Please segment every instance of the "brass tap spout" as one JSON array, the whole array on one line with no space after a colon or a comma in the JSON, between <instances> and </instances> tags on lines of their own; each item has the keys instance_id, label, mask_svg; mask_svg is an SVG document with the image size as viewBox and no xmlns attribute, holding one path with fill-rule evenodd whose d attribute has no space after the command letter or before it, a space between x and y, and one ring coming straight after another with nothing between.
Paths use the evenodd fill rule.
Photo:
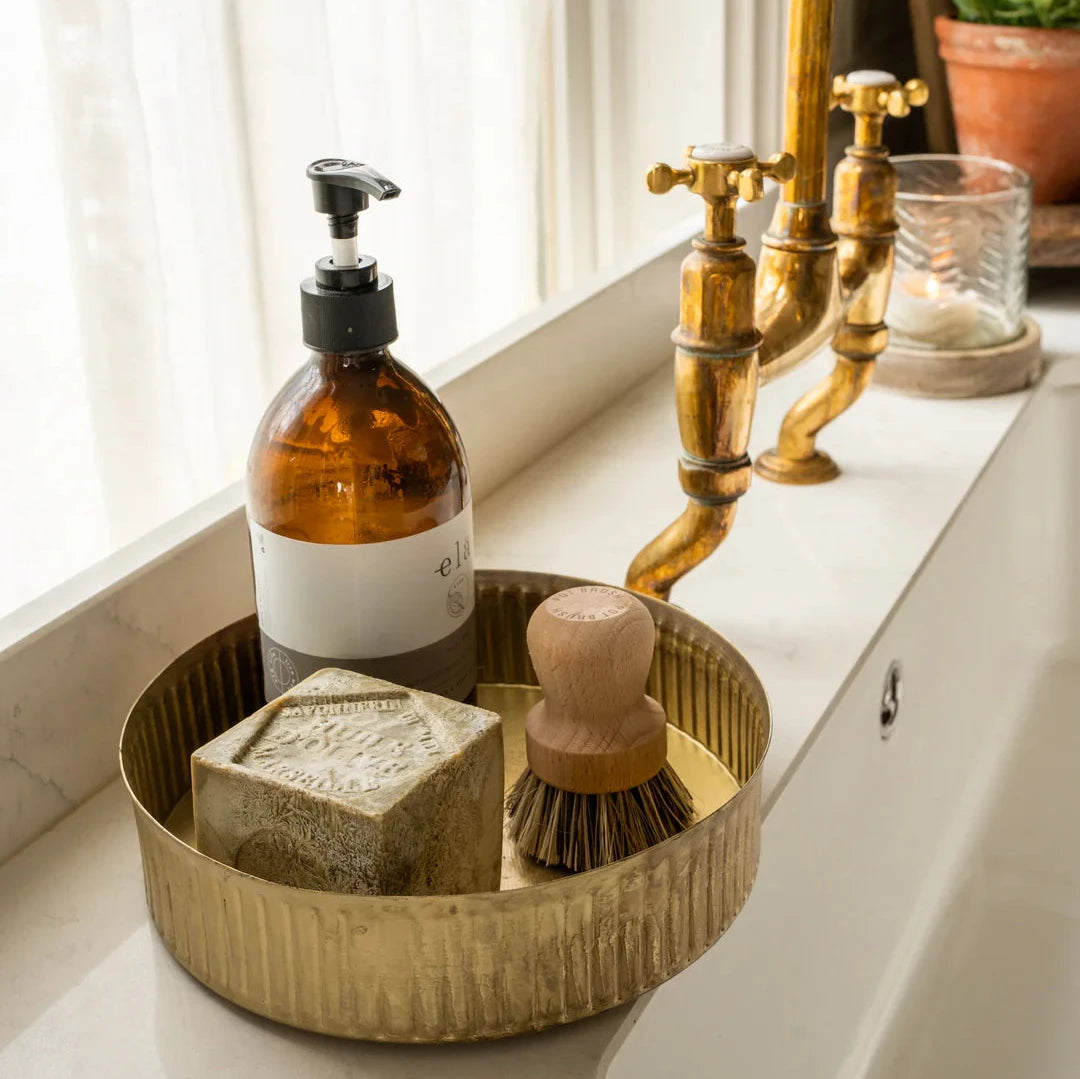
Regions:
<instances>
[{"instance_id":1,"label":"brass tap spout","mask_svg":"<svg viewBox=\"0 0 1080 1079\"><path fill-rule=\"evenodd\" d=\"M757 273L756 324L764 336L759 355L760 381L764 384L794 368L819 350L834 331L843 306L838 270L837 239L830 228L824 201L820 206L800 207L782 202L776 208L769 230L763 238Z\"/></svg>"},{"instance_id":2,"label":"brass tap spout","mask_svg":"<svg viewBox=\"0 0 1080 1079\"><path fill-rule=\"evenodd\" d=\"M925 84L916 79L902 87L888 72L864 71L834 79L831 101L856 117L855 142L837 167L835 178L835 229L839 237L837 274L844 314L831 342L838 359L832 372L792 407L782 423L776 448L758 457L754 469L766 479L791 484L814 484L834 478L840 470L830 456L816 448L817 433L856 401L872 379L875 361L888 342L884 323L894 255L896 175L881 137L885 114L906 115L913 104L922 104L928 99Z\"/></svg>"},{"instance_id":3,"label":"brass tap spout","mask_svg":"<svg viewBox=\"0 0 1080 1079\"><path fill-rule=\"evenodd\" d=\"M835 0L793 0L790 4L785 101L784 150L796 158L797 173L784 187L771 223L763 239L757 278L756 323L764 339L758 356L762 384L794 367L823 346L835 328L841 307L836 258L837 239L831 228L826 205L826 163L833 27Z\"/></svg>"},{"instance_id":4,"label":"brass tap spout","mask_svg":"<svg viewBox=\"0 0 1080 1079\"><path fill-rule=\"evenodd\" d=\"M753 322L755 265L745 251L745 241L734 233L736 199L753 201L762 197L764 178L785 181L794 173L794 159L783 153L759 164L751 150L742 146L712 144L688 148L684 170L658 163L648 175L648 186L656 194L683 184L706 201L706 226L682 264L680 322L674 333L676 406L684 453L679 462L679 480L689 499L686 511L638 554L627 573L628 588L666 599L674 582L706 557L721 543L731 528L737 499L748 489L752 472L747 450L757 386L757 349L762 339Z\"/></svg>"},{"instance_id":5,"label":"brass tap spout","mask_svg":"<svg viewBox=\"0 0 1080 1079\"><path fill-rule=\"evenodd\" d=\"M626 577L626 588L666 600L675 582L706 559L728 535L734 521L736 506L734 501L718 505L711 505L690 499L682 515L673 522L639 552L631 564Z\"/></svg>"}]
</instances>

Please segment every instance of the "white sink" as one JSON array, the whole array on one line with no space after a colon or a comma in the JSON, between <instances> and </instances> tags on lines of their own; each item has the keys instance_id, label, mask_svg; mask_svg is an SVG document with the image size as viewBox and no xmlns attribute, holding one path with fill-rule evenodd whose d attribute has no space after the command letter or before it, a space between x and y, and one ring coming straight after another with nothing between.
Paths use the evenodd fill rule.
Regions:
<instances>
[{"instance_id":1,"label":"white sink","mask_svg":"<svg viewBox=\"0 0 1080 1079\"><path fill-rule=\"evenodd\" d=\"M663 986L623 1043L609 1075L700 1074L703 1059L716 1060L718 1075L756 1079L1076 1079L1080 1074L1080 574L1080 372L1066 361L1049 373L827 713L805 755L776 797L764 823L762 868L753 895L723 944L681 977L679 994ZM888 739L882 737L880 718L887 672L895 660L903 671L901 705Z\"/></svg>"},{"instance_id":2,"label":"white sink","mask_svg":"<svg viewBox=\"0 0 1080 1079\"><path fill-rule=\"evenodd\" d=\"M1080 392L1063 369L1035 397L1028 420L1006 445L1013 459L992 464L970 509L986 529L978 547L998 547L1009 553L998 574L983 575L983 591L1001 595L984 606L1010 651L998 664L977 662L975 654L952 676L959 687L976 681L1000 692L999 708L986 711L985 696L973 690L970 709L951 720L969 732L967 745L950 762L955 771L955 842L942 842L927 887L938 899L929 917L921 919L911 959L891 990L891 999L868 1043L867 1063L850 1072L871 1079L1012 1079L1073 1079L1080 1074L1080 787L1080 546L1076 541L1080 512L1076 473L1080 460ZM955 607L942 609L936 632L964 634L964 613Z\"/></svg>"},{"instance_id":3,"label":"white sink","mask_svg":"<svg viewBox=\"0 0 1080 1079\"><path fill-rule=\"evenodd\" d=\"M1080 760L1080 663L1062 664L1043 670L1036 690L1022 705L1019 730L1006 755L1005 766L987 793L985 808L967 851L955 862L952 893L945 903L868 1073L868 1079L984 1079L995 1076L1031 1079L1072 1079L1080 1073L1080 849L1077 839L1080 805L1077 765Z\"/></svg>"}]
</instances>

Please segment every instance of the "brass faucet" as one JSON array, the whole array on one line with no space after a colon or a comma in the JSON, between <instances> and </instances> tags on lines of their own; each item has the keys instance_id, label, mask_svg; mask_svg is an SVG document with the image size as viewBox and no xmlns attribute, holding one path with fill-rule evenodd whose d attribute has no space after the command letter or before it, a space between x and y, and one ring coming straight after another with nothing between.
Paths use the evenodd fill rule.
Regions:
<instances>
[{"instance_id":1,"label":"brass faucet","mask_svg":"<svg viewBox=\"0 0 1080 1079\"><path fill-rule=\"evenodd\" d=\"M685 512L639 552L627 572L627 587L666 599L674 583L713 552L732 527L737 500L748 488L752 470L747 450L758 384L788 371L817 351L830 338L838 359L831 375L792 407L782 425L777 448L759 458L755 468L763 477L789 483L817 483L838 475L837 465L814 445L817 432L859 398L888 339L883 320L892 271L896 177L881 138L885 115L903 116L928 99L926 85L917 79L903 85L885 72L859 72L830 81L834 0L791 0L789 23L784 152L759 163L748 148L723 144L689 147L684 170L658 163L646 178L651 192L662 193L683 184L706 200L706 229L682 264L680 324L674 332L676 405L683 450L678 476L689 501ZM734 232L736 201L760 198L765 177L784 184L756 269ZM827 117L837 105L856 116L855 141L835 172L835 232L825 206Z\"/></svg>"}]
</instances>

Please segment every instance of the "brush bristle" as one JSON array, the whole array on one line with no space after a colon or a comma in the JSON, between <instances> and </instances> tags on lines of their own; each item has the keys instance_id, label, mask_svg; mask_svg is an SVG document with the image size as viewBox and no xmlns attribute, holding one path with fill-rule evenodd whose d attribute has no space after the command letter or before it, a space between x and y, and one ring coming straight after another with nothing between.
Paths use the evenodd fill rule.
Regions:
<instances>
[{"instance_id":1,"label":"brush bristle","mask_svg":"<svg viewBox=\"0 0 1080 1079\"><path fill-rule=\"evenodd\" d=\"M639 852L686 829L693 821L692 795L670 765L666 763L659 773L647 782L629 790L603 794L577 794L561 790L539 779L530 769L525 769L506 797L510 835L522 852L547 866L564 866L575 872L595 868Z\"/></svg>"}]
</instances>

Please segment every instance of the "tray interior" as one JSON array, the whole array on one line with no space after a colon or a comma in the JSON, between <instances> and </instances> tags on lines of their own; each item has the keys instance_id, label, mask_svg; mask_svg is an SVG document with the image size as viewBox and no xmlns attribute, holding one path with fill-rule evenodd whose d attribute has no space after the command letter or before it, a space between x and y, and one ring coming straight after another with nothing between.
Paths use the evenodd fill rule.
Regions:
<instances>
[{"instance_id":1,"label":"tray interior","mask_svg":"<svg viewBox=\"0 0 1080 1079\"><path fill-rule=\"evenodd\" d=\"M669 724L668 729L668 751L669 761L690 789L695 801L696 819L700 819L721 806L738 790L738 783L719 758L698 741ZM539 688L529 685L481 683L478 687L478 705L501 714L503 721L505 776L505 785L508 790L525 766L524 722L527 711L540 697ZM551 869L519 856L504 832L501 890L507 890L537 884L564 875L564 871ZM166 819L165 826L187 845L194 846L194 832L190 789L182 796Z\"/></svg>"}]
</instances>

